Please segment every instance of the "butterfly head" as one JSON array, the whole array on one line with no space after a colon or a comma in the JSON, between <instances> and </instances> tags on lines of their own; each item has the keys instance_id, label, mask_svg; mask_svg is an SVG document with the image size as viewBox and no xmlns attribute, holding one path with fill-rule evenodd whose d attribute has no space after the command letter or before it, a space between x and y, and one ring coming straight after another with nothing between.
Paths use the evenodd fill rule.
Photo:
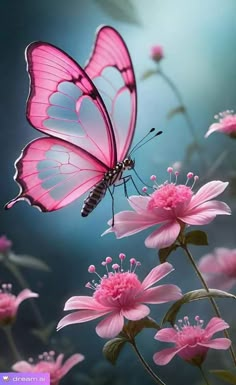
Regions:
<instances>
[{"instance_id":1,"label":"butterfly head","mask_svg":"<svg viewBox=\"0 0 236 385\"><path fill-rule=\"evenodd\" d=\"M126 158L125 158L123 162L123 166L124 170L129 170L134 169L135 165L135 161L133 158L132 160L130 156Z\"/></svg>"}]
</instances>

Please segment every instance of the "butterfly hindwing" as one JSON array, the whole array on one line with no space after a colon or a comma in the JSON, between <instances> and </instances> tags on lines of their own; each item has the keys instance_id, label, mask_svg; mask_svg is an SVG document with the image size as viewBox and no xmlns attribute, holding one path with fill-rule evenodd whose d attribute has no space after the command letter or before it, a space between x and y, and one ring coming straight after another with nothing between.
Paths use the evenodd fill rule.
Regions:
<instances>
[{"instance_id":1,"label":"butterfly hindwing","mask_svg":"<svg viewBox=\"0 0 236 385\"><path fill-rule=\"evenodd\" d=\"M50 137L37 139L28 144L24 149L16 164L17 170L15 178L21 188L19 196L7 204L7 208L11 208L13 204L20 200L28 200L29 203L37 207L42 211L53 211L62 208L73 201L91 188L101 180L106 170L101 163L100 163L88 153L82 149L65 141L56 138Z\"/></svg>"}]
</instances>

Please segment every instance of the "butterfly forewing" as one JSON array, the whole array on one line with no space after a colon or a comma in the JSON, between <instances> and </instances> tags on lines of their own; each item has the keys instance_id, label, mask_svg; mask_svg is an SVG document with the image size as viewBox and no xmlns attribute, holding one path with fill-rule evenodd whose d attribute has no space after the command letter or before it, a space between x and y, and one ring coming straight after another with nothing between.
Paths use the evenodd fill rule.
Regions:
<instances>
[{"instance_id":1,"label":"butterfly forewing","mask_svg":"<svg viewBox=\"0 0 236 385\"><path fill-rule=\"evenodd\" d=\"M32 125L39 130L50 135L67 141L85 149L109 167L113 167L116 162L116 153L115 140L111 123L103 101L96 88L83 69L71 58L61 50L47 43L36 42L29 45L26 51L26 57L28 65L28 70L31 81L30 92L27 104L27 118ZM92 122L82 118L85 102L90 106L90 114L86 114L88 119L91 113L95 117Z\"/></svg>"},{"instance_id":2,"label":"butterfly forewing","mask_svg":"<svg viewBox=\"0 0 236 385\"><path fill-rule=\"evenodd\" d=\"M129 151L133 137L135 128L137 111L137 95L135 77L133 67L129 53L125 43L119 33L111 27L104 26L97 31L97 36L91 56L85 68L85 71L98 87L99 92L103 97L113 125L117 151L117 161L123 161Z\"/></svg>"}]
</instances>

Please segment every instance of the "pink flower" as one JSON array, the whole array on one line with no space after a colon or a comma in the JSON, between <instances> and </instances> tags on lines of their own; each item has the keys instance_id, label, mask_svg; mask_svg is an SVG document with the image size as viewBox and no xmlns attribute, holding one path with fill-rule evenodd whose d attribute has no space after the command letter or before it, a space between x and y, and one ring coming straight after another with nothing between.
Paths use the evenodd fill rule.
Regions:
<instances>
[{"instance_id":1,"label":"pink flower","mask_svg":"<svg viewBox=\"0 0 236 385\"><path fill-rule=\"evenodd\" d=\"M96 326L96 331L99 336L105 338L112 338L118 335L122 331L124 324L124 318L135 321L146 317L150 311L149 307L142 303L155 304L159 304L182 298L181 290L177 286L170 284L153 287L150 287L174 270L171 264L165 263L154 268L150 272L142 282L138 278L135 272L136 268L141 263L132 258L130 260L130 267L128 271L124 271L122 265L125 255L121 253L119 256L121 262L120 265L116 263L112 265L112 272L109 272L108 265L112 262L112 258L108 257L101 264L106 267L106 275L100 277L96 271L95 266L91 265L88 270L91 273L95 273L99 278L99 284L93 283L86 284L85 286L94 290L93 296L78 296L72 297L66 302L64 310L79 310L64 317L59 323L57 328L59 329L70 324L81 323L89 321L103 316L107 316Z\"/></svg>"},{"instance_id":2,"label":"pink flower","mask_svg":"<svg viewBox=\"0 0 236 385\"><path fill-rule=\"evenodd\" d=\"M131 196L129 199L129 204L136 211L122 211L114 216L114 226L106 230L102 235L112 232L119 238L130 236L155 225L162 225L148 236L145 241L145 245L150 248L164 248L173 244L176 240L181 230L186 225L204 225L209 223L218 215L230 215L230 208L223 202L212 199L222 193L228 185L228 182L214 181L208 183L201 187L198 192L194 194L192 190L193 186L191 188L187 186L188 180L193 177L193 173L187 173L187 181L185 185L177 185L177 183L167 182L159 186L157 184L154 186L155 190L150 196ZM167 169L170 174L174 171L171 167ZM195 175L194 182L199 178ZM176 179L179 173L175 171ZM111 220L107 223L111 226ZM152 175L151 180L156 178Z\"/></svg>"},{"instance_id":3,"label":"pink flower","mask_svg":"<svg viewBox=\"0 0 236 385\"><path fill-rule=\"evenodd\" d=\"M207 283L210 288L215 288L223 290L228 290L232 288L236 283L236 249L215 248L212 254L208 254L202 257L199 261L199 268L201 272L202 272Z\"/></svg>"},{"instance_id":4,"label":"pink flower","mask_svg":"<svg viewBox=\"0 0 236 385\"><path fill-rule=\"evenodd\" d=\"M64 356L63 354L59 354L55 360L55 352L52 351L48 353L46 352L39 356L39 361L36 363L31 363L34 361L30 358L29 362L25 361L20 361L15 363L12 367L13 370L17 372L41 373L50 373L50 385L58 385L59 381L70 371L73 366L84 360L84 356L81 354L74 354L62 364Z\"/></svg>"},{"instance_id":5,"label":"pink flower","mask_svg":"<svg viewBox=\"0 0 236 385\"><path fill-rule=\"evenodd\" d=\"M26 300L25 299L38 297L38 294L33 292L29 289L25 289L19 293L17 297L11 293L12 284L3 284L1 289L0 292L0 326L8 325L9 324L13 322L16 316L18 308L22 301Z\"/></svg>"},{"instance_id":6,"label":"pink flower","mask_svg":"<svg viewBox=\"0 0 236 385\"><path fill-rule=\"evenodd\" d=\"M189 363L200 366L205 358L209 348L225 350L229 348L232 342L227 338L218 338L212 339L212 337L215 333L223 330L229 328L228 324L220 318L216 317L212 318L204 329L203 326L204 321L200 320L199 316L195 316L196 325L192 326L189 322L188 317L184 317L184 322L179 319L179 326L175 325L175 328L164 328L157 332L155 339L165 342L170 342L175 344L175 347L168 348L154 354L153 358L155 363L158 365L165 365L169 363L176 354Z\"/></svg>"},{"instance_id":7,"label":"pink flower","mask_svg":"<svg viewBox=\"0 0 236 385\"><path fill-rule=\"evenodd\" d=\"M217 115L215 115L215 119L217 119L220 121L217 123L213 123L209 128L206 134L205 133L205 137L207 137L211 134L216 131L218 131L231 136L232 137L236 137L236 114L232 113L235 111L231 110L227 110L227 111L222 112Z\"/></svg>"},{"instance_id":8,"label":"pink flower","mask_svg":"<svg viewBox=\"0 0 236 385\"><path fill-rule=\"evenodd\" d=\"M159 62L164 56L163 50L162 46L158 45L156 45L151 47L150 56L154 61Z\"/></svg>"},{"instance_id":9,"label":"pink flower","mask_svg":"<svg viewBox=\"0 0 236 385\"><path fill-rule=\"evenodd\" d=\"M0 253L5 254L9 251L12 245L12 243L5 235L1 235L3 236L0 236Z\"/></svg>"}]
</instances>

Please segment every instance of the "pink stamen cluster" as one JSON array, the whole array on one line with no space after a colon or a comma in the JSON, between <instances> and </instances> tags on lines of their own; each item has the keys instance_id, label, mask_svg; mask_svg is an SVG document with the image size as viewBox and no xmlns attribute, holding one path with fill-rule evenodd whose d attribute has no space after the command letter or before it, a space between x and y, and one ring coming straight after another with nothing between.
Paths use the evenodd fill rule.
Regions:
<instances>
[{"instance_id":1,"label":"pink stamen cluster","mask_svg":"<svg viewBox=\"0 0 236 385\"><path fill-rule=\"evenodd\" d=\"M176 344L179 346L185 346L186 344L191 345L197 345L195 344L202 341L207 338L205 338L205 332L202 328L204 323L204 321L200 319L199 315L195 317L196 324L195 325L191 325L187 316L186 315L182 321L182 319L178 320L178 325L176 324L175 323L174 327L177 332Z\"/></svg>"},{"instance_id":2,"label":"pink stamen cluster","mask_svg":"<svg viewBox=\"0 0 236 385\"><path fill-rule=\"evenodd\" d=\"M38 363L42 361L43 362L49 362L54 363L55 361L55 351L51 351L49 352L43 352L42 354L38 355L38 358L35 363ZM28 362L32 364L33 362L34 364L34 360L31 356L28 360Z\"/></svg>"},{"instance_id":3,"label":"pink stamen cluster","mask_svg":"<svg viewBox=\"0 0 236 385\"><path fill-rule=\"evenodd\" d=\"M161 185L156 184L156 176L152 175L150 178L151 181L154 181L153 189L155 190L150 197L151 198L148 204L148 209L151 210L158 208L170 209L175 208L179 205L189 201L193 194L192 190L196 181L198 180L198 176L190 172L187 175L187 179L185 185L177 185L177 179L179 175L179 171L174 171L172 167L168 167L167 171L169 174L169 182L167 181ZM195 179L191 187L187 186L190 179ZM172 182L172 177L173 173L175 176L175 180L176 181Z\"/></svg>"},{"instance_id":4,"label":"pink stamen cluster","mask_svg":"<svg viewBox=\"0 0 236 385\"><path fill-rule=\"evenodd\" d=\"M129 259L130 265L128 271L125 272L123 268L123 262L126 257L124 253L119 253L120 264L116 263L112 264L113 260L111 257L107 257L101 264L106 268L106 273L102 277L98 274L94 265L90 265L87 272L96 274L99 279L99 283L95 283L95 281L89 282L84 286L95 291L94 298L100 302L102 302L109 297L113 299L113 300L117 300L130 290L134 289L139 290L141 286L141 283L135 273L136 268L142 264L134 258ZM109 271L109 265L111 265L112 271Z\"/></svg>"},{"instance_id":5,"label":"pink stamen cluster","mask_svg":"<svg viewBox=\"0 0 236 385\"><path fill-rule=\"evenodd\" d=\"M8 283L4 283L3 285L2 283L0 290L0 294L4 294L11 295L12 293L12 284Z\"/></svg>"}]
</instances>

